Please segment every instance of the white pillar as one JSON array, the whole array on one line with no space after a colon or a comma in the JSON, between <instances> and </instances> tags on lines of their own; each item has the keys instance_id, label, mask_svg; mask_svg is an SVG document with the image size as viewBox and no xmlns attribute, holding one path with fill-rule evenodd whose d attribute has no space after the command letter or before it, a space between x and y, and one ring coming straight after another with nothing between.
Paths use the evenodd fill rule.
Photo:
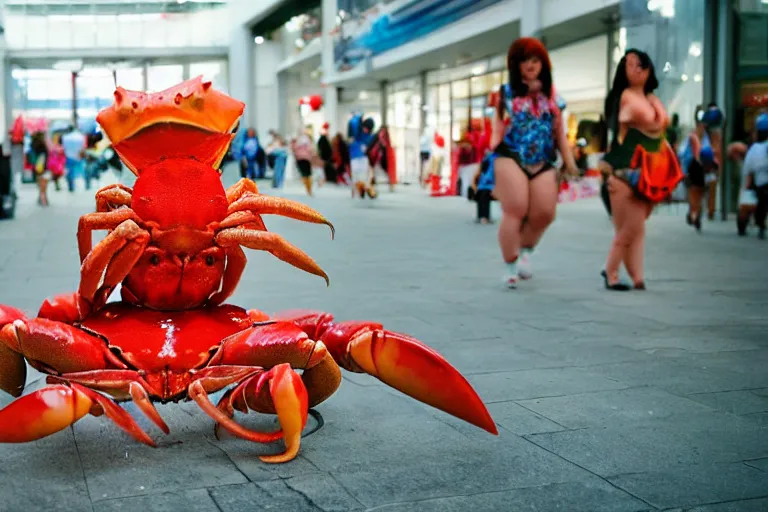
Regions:
<instances>
[{"instance_id":1,"label":"white pillar","mask_svg":"<svg viewBox=\"0 0 768 512\"><path fill-rule=\"evenodd\" d=\"M537 37L541 27L541 2L537 0L523 0L521 3L521 10L520 33L521 37Z\"/></svg>"},{"instance_id":2,"label":"white pillar","mask_svg":"<svg viewBox=\"0 0 768 512\"><path fill-rule=\"evenodd\" d=\"M325 121L330 124L330 128L329 133L334 134L337 132L346 133L346 128L340 125L340 119L338 113L338 91L336 85L327 83L335 74L334 49L334 37L329 34L336 27L336 18L338 10L337 0L322 0L322 7L321 21L322 31L321 41L322 47L321 62L324 92L324 107Z\"/></svg>"},{"instance_id":3,"label":"white pillar","mask_svg":"<svg viewBox=\"0 0 768 512\"><path fill-rule=\"evenodd\" d=\"M11 82L10 71L6 58L5 51L0 47L0 146L4 155L10 154L10 143L9 130L12 125L11 112L11 100L12 96L10 93ZM0 34L0 46L3 45L2 36Z\"/></svg>"},{"instance_id":4,"label":"white pillar","mask_svg":"<svg viewBox=\"0 0 768 512\"><path fill-rule=\"evenodd\" d=\"M246 104L245 111L241 119L241 128L252 124L252 116L254 112L253 99L253 48L255 44L249 29L245 25L233 25L230 41L228 60L229 83L230 95Z\"/></svg>"},{"instance_id":5,"label":"white pillar","mask_svg":"<svg viewBox=\"0 0 768 512\"><path fill-rule=\"evenodd\" d=\"M278 83L279 83L277 70L282 60L283 52L281 43L274 41L266 41L255 46L253 52L253 77L252 81L253 87L253 108L250 119L250 126L254 127L262 140L266 140L267 133L271 129L278 129L280 112L279 103Z\"/></svg>"}]
</instances>

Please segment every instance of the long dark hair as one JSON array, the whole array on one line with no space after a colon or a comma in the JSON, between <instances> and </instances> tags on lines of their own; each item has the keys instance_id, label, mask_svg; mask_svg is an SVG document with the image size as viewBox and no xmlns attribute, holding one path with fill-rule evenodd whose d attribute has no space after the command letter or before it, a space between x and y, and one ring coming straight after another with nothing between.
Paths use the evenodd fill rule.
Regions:
<instances>
[{"instance_id":1,"label":"long dark hair","mask_svg":"<svg viewBox=\"0 0 768 512\"><path fill-rule=\"evenodd\" d=\"M542 42L535 38L531 37L518 38L510 47L507 54L508 80L514 97L520 97L528 94L528 87L523 81L520 71L520 64L529 58L536 57L542 62L542 68L538 77L542 84L542 91L548 98L552 98L552 83L551 64L548 53ZM499 116L503 116L503 101L501 98L498 105Z\"/></svg>"},{"instance_id":2,"label":"long dark hair","mask_svg":"<svg viewBox=\"0 0 768 512\"><path fill-rule=\"evenodd\" d=\"M626 72L626 64L627 56L634 54L638 57L642 68L649 70L649 75L644 86L644 93L647 95L656 89L659 85L654 66L648 54L637 49L632 48L627 50L618 64L614 78L612 87L605 101L604 109L605 113L605 117L615 135L614 118L618 121L618 109L623 91L629 87L629 81Z\"/></svg>"}]
</instances>

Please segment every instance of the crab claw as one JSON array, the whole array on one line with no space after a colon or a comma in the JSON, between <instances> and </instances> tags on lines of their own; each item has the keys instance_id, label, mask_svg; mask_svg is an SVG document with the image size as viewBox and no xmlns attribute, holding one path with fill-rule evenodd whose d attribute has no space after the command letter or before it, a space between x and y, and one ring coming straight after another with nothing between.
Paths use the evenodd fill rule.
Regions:
<instances>
[{"instance_id":1,"label":"crab claw","mask_svg":"<svg viewBox=\"0 0 768 512\"><path fill-rule=\"evenodd\" d=\"M262 375L259 380L259 386L268 381L270 393L283 431L286 450L283 454L271 456L260 456L261 461L269 463L278 463L287 462L295 458L299 450L302 431L306 425L308 412L308 394L301 377L287 364L281 364L274 367L268 372Z\"/></svg>"},{"instance_id":2,"label":"crab claw","mask_svg":"<svg viewBox=\"0 0 768 512\"><path fill-rule=\"evenodd\" d=\"M382 324L367 322L344 322L337 324L332 324L320 338L339 365L350 371L369 374L409 396L468 422L493 434L498 435L496 426L483 402L466 379L437 352L410 336L382 329Z\"/></svg>"},{"instance_id":3,"label":"crab claw","mask_svg":"<svg viewBox=\"0 0 768 512\"><path fill-rule=\"evenodd\" d=\"M280 463L287 462L295 458L299 451L301 434L307 422L308 408L308 393L300 377L287 362L276 366L260 376L256 382L256 392L261 393L267 383L269 390L282 429L272 433L262 433L249 430L236 423L232 418L232 405L228 400L219 407L213 406L200 380L192 383L189 388L189 395L200 407L203 411L216 421L217 425L238 437L255 442L268 443L283 438L286 446L286 451L279 455L259 457L265 463ZM242 394L254 377L245 381L232 390L232 394Z\"/></svg>"}]
</instances>

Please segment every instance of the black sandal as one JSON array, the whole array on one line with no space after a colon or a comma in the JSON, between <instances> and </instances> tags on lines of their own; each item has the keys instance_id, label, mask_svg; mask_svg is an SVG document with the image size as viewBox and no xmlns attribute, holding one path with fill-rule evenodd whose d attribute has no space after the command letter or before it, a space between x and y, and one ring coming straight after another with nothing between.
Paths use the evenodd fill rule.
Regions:
<instances>
[{"instance_id":1,"label":"black sandal","mask_svg":"<svg viewBox=\"0 0 768 512\"><path fill-rule=\"evenodd\" d=\"M613 284L609 284L607 272L605 270L601 270L601 275L604 279L605 287L606 289L614 291L628 291L632 288L625 283L619 282Z\"/></svg>"}]
</instances>

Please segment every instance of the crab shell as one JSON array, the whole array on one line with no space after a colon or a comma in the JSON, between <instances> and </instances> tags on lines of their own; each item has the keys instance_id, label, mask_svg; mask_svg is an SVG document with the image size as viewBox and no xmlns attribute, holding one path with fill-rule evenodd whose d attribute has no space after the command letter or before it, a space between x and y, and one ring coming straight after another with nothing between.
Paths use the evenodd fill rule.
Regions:
<instances>
[{"instance_id":1,"label":"crab shell","mask_svg":"<svg viewBox=\"0 0 768 512\"><path fill-rule=\"evenodd\" d=\"M210 82L203 82L202 77L197 77L157 93L132 92L119 86L114 93L115 103L98 114L96 120L103 127L115 150L133 173L139 176L143 170L155 163L167 159L190 159L217 169L234 136L232 132L245 108L243 103L213 89Z\"/></svg>"}]
</instances>

